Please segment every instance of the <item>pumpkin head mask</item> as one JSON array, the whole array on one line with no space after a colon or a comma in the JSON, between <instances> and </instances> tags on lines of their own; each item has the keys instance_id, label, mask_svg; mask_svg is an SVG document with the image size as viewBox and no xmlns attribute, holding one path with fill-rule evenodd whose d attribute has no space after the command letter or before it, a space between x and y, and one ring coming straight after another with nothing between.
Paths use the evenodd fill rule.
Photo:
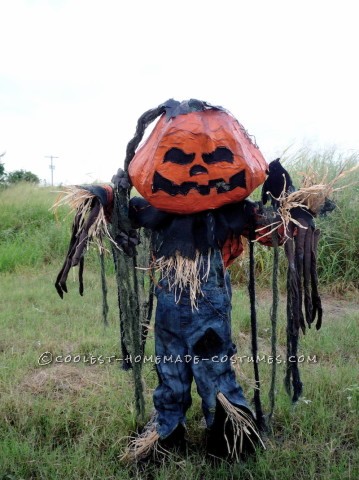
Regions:
<instances>
[{"instance_id":1,"label":"pumpkin head mask","mask_svg":"<svg viewBox=\"0 0 359 480\"><path fill-rule=\"evenodd\" d=\"M215 208L243 200L258 186L265 180L267 164L256 145L252 142L245 130L229 113L219 107L211 107L207 104L193 100L179 104L175 102L178 114L172 108L166 109L166 115L162 115L148 139L136 153L129 166L129 173L132 183L142 196L158 209L168 212L180 214L188 214Z\"/></svg>"}]
</instances>

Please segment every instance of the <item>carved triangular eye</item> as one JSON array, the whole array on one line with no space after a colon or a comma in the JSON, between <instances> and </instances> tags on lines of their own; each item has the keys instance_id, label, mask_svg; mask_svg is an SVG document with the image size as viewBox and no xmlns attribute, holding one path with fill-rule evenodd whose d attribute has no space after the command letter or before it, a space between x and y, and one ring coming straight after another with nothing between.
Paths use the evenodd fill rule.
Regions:
<instances>
[{"instance_id":1,"label":"carved triangular eye","mask_svg":"<svg viewBox=\"0 0 359 480\"><path fill-rule=\"evenodd\" d=\"M167 151L164 157L164 162L170 162L182 165L186 165L192 163L195 157L195 153L189 154L187 154L182 150L178 148L171 148L171 149Z\"/></svg>"},{"instance_id":2,"label":"carved triangular eye","mask_svg":"<svg viewBox=\"0 0 359 480\"><path fill-rule=\"evenodd\" d=\"M216 150L210 153L203 153L202 157L205 163L210 164L218 163L220 162L224 162L233 163L234 159L233 158L233 154L228 148L224 147L217 147Z\"/></svg>"}]
</instances>

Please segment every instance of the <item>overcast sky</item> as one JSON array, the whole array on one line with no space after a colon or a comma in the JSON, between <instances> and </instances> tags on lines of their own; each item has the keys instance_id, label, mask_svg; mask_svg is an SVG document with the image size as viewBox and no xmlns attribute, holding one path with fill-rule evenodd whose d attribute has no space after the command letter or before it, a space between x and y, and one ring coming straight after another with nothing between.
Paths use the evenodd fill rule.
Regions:
<instances>
[{"instance_id":1,"label":"overcast sky","mask_svg":"<svg viewBox=\"0 0 359 480\"><path fill-rule=\"evenodd\" d=\"M270 161L291 145L311 142L314 149L336 145L343 150L359 150L358 101L359 75L358 59L359 33L356 0L245 0L4 0L0 0L0 153L6 151L4 158L6 172L18 169L31 170L47 182L51 180L48 155L55 155L54 183L80 183L111 180L112 175L123 163L126 145L133 135L137 119L144 111L172 98L179 100L195 98L226 107L254 135L263 154Z\"/></svg>"}]
</instances>

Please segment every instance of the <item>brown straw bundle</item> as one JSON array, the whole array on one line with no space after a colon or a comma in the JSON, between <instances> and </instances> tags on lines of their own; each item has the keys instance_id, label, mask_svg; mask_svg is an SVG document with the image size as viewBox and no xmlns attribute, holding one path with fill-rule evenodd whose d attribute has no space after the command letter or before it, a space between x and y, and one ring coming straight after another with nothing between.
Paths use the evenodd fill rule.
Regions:
<instances>
[{"instance_id":1,"label":"brown straw bundle","mask_svg":"<svg viewBox=\"0 0 359 480\"><path fill-rule=\"evenodd\" d=\"M65 205L70 207L69 215L76 213L79 219L78 227L78 231L77 233L81 231L91 211L93 200L96 196L89 191L80 187L74 186L66 186L63 190L58 192L59 194L54 204L51 209L56 215L58 208ZM94 243L99 249L100 253L104 251L103 236L106 236L116 245L113 241L110 233L108 229L104 208L101 206L97 215L94 221L91 225L88 231L88 239Z\"/></svg>"},{"instance_id":2,"label":"brown straw bundle","mask_svg":"<svg viewBox=\"0 0 359 480\"><path fill-rule=\"evenodd\" d=\"M143 459L147 457L152 453L156 452L158 444L159 436L158 432L154 429L147 429L142 434L135 437L130 437L130 441L124 453L120 458L120 461L124 463L129 463Z\"/></svg>"},{"instance_id":3,"label":"brown straw bundle","mask_svg":"<svg viewBox=\"0 0 359 480\"><path fill-rule=\"evenodd\" d=\"M188 286L190 293L190 300L192 309L198 309L197 302L198 298L203 295L201 287L202 281L206 281L208 278L210 267L210 260L211 250L209 250L207 257L207 265L205 265L204 259L200 252L196 250L196 255L194 259L185 258L177 251L175 256L167 258L163 257L156 259L150 269L161 272L161 278L168 280L169 291L174 290L175 299L179 301L182 291Z\"/></svg>"},{"instance_id":4,"label":"brown straw bundle","mask_svg":"<svg viewBox=\"0 0 359 480\"><path fill-rule=\"evenodd\" d=\"M242 409L238 408L227 400L228 399L220 391L217 395L218 400L222 406L227 416L225 423L225 426L228 421L231 422L234 437L232 443L227 437L225 433L225 438L229 455L236 458L236 461L239 461L245 442L249 442L254 449L257 444L260 444L264 449L266 448L260 436L252 417ZM233 447L230 446L233 442Z\"/></svg>"},{"instance_id":5,"label":"brown straw bundle","mask_svg":"<svg viewBox=\"0 0 359 480\"><path fill-rule=\"evenodd\" d=\"M291 216L291 210L298 207L303 208L313 215L317 215L320 211L326 200L332 196L335 192L342 190L354 184L350 183L338 187L334 186L341 180L359 168L359 164L347 170L344 170L345 166L342 167L340 171L332 180L328 181L328 172L321 177L312 169L303 175L301 186L298 190L290 193L286 193L286 185L284 176L284 186L283 190L278 198L272 197L279 201L278 213L281 219L256 230L258 232L265 230L265 234L255 239L258 240L269 235L283 226L285 236L287 236L289 223L292 222L300 228L307 228ZM268 228L272 229L268 232Z\"/></svg>"}]
</instances>

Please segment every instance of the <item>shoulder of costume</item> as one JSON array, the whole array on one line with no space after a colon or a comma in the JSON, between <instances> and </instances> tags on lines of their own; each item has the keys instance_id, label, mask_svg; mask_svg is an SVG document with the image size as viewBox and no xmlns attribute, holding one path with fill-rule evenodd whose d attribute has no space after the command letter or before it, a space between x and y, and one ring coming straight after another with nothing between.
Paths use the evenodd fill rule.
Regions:
<instances>
[{"instance_id":1,"label":"shoulder of costume","mask_svg":"<svg viewBox=\"0 0 359 480\"><path fill-rule=\"evenodd\" d=\"M173 213L164 212L152 206L148 201L141 197L134 197L130 199L129 208L129 216L133 224L136 228L143 227L152 229L156 229L172 222L177 219L190 218L195 219L208 217L212 217L220 223L230 227L234 232L238 231L248 222L250 218L256 210L256 203L249 199L240 202L228 204L216 209L200 212L193 214L186 214L182 215Z\"/></svg>"},{"instance_id":2,"label":"shoulder of costume","mask_svg":"<svg viewBox=\"0 0 359 480\"><path fill-rule=\"evenodd\" d=\"M171 214L161 211L151 205L148 201L141 197L134 197L130 199L129 206L129 217L134 227L137 228L143 227L151 229L155 229L160 225L164 223L167 218L171 217Z\"/></svg>"}]
</instances>

